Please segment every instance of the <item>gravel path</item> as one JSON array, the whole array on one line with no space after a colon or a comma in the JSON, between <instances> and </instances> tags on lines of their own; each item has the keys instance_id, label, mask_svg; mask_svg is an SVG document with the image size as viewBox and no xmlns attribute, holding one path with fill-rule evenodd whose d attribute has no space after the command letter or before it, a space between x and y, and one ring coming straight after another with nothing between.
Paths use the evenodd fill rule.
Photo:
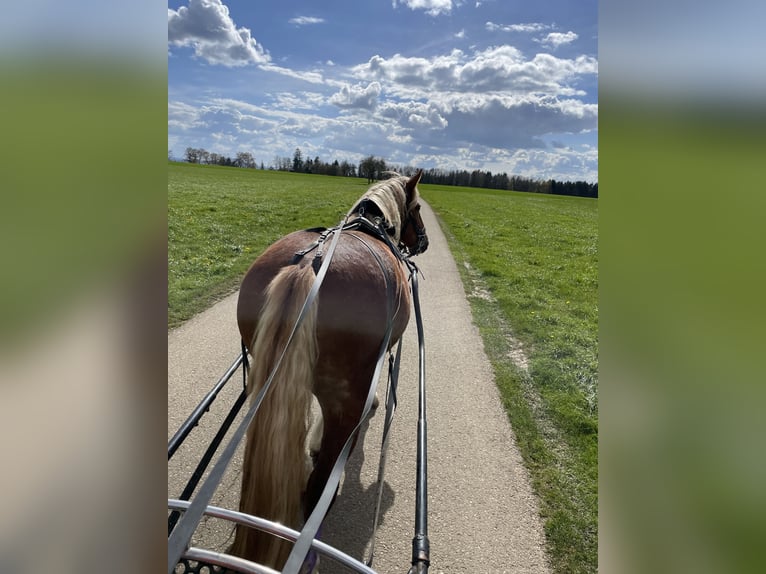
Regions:
<instances>
[{"instance_id":1,"label":"gravel path","mask_svg":"<svg viewBox=\"0 0 766 574\"><path fill-rule=\"evenodd\" d=\"M431 243L427 252L415 259L425 276L419 282L425 334L428 423L429 523L432 574L485 573L550 573L544 549L544 536L535 498L493 379L492 371L470 312L460 278L444 237L429 207L424 203L422 213ZM414 526L417 404L417 341L414 313L404 339L399 385L399 399L390 442L383 499L382 521L377 534L374 568L382 574L408 572ZM168 335L168 433L169 437L236 357L239 347L235 316L236 293L173 331ZM323 540L360 559L369 549L383 417L383 406L364 431L364 451L359 446L349 461L340 494L323 527ZM204 447L241 387L241 374L221 396L221 405L215 405L169 464L168 496L177 496ZM229 542L232 528L211 518L199 527L193 544L222 551ZM237 457L213 500L214 505L237 509L241 458ZM321 563L321 574L348 571L326 560Z\"/></svg>"}]
</instances>

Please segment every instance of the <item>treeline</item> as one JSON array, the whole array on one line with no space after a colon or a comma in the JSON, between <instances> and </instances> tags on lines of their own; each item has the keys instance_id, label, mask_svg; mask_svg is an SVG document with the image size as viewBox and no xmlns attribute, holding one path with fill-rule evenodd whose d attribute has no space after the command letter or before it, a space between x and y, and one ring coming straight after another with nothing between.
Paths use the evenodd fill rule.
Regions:
<instances>
[{"instance_id":1,"label":"treeline","mask_svg":"<svg viewBox=\"0 0 766 574\"><path fill-rule=\"evenodd\" d=\"M285 157L276 156L270 168L280 171L289 171L299 173L303 173L347 177L357 177L357 166L345 160L339 162L337 159L330 163L323 162L317 155L314 159L309 157L304 159L303 154L300 148L296 148L292 157L285 156Z\"/></svg>"},{"instance_id":2,"label":"treeline","mask_svg":"<svg viewBox=\"0 0 766 574\"><path fill-rule=\"evenodd\" d=\"M494 174L490 171L474 170L470 172L466 170L447 170L432 168L423 171L421 183L454 186L458 186L596 198L598 197L598 183L591 184L585 181L559 181L552 179L544 180L518 176L508 176L505 172ZM268 168L272 170L335 176L367 178L368 183L382 178L386 172L392 171L412 176L417 170L414 166L388 165L384 159L368 155L358 164L335 160L330 163L322 161L318 156L305 158L300 148L296 148L292 156L276 156ZM185 161L192 163L198 163L250 168L256 168L256 161L250 153L240 152L233 158L195 148L186 148ZM262 161L259 169L266 169ZM173 152L169 149L169 159Z\"/></svg>"},{"instance_id":3,"label":"treeline","mask_svg":"<svg viewBox=\"0 0 766 574\"><path fill-rule=\"evenodd\" d=\"M184 156L184 160L189 163L213 165L247 168L255 169L257 167L253 156L248 152L238 152L234 158L213 152L209 152L202 148L197 148L187 147ZM168 156L171 160L172 150L169 150Z\"/></svg>"},{"instance_id":4,"label":"treeline","mask_svg":"<svg viewBox=\"0 0 766 574\"><path fill-rule=\"evenodd\" d=\"M598 198L598 183L592 184L584 181L564 182L551 179L543 180L518 176L508 176L505 172L494 174L490 171L475 170L471 172L464 170L455 170L449 171L438 169L430 169L423 172L422 183L429 183L441 185L484 188L528 192ZM413 168L403 168L407 171Z\"/></svg>"}]
</instances>

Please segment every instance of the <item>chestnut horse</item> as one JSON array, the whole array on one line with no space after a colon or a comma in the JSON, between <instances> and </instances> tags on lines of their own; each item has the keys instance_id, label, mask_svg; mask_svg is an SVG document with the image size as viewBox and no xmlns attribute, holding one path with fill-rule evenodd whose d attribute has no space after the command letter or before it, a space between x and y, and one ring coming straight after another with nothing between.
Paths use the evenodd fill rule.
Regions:
<instances>
[{"instance_id":1,"label":"chestnut horse","mask_svg":"<svg viewBox=\"0 0 766 574\"><path fill-rule=\"evenodd\" d=\"M408 275L400 250L412 255L426 251L428 241L419 211L419 173L411 178L397 175L372 185L350 210L317 297L305 314L248 431L244 457L240 511L297 528L315 507L339 453L360 420L387 330L391 329L389 349L399 340L408 322L411 307ZM242 281L237 308L237 318L242 340L254 360L248 378L248 392L251 398L262 388L284 348L311 289L329 239L318 230L304 230L287 235L269 247L252 265ZM231 553L276 569L281 569L291 549L291 543L243 526L238 526ZM321 443L312 468L305 455L312 393L320 403L323 422Z\"/></svg>"}]
</instances>

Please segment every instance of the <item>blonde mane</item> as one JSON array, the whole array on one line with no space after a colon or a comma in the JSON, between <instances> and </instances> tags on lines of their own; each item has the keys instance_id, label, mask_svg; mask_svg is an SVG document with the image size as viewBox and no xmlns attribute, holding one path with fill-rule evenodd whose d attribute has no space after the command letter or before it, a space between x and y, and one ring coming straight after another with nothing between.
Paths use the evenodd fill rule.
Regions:
<instances>
[{"instance_id":1,"label":"blonde mane","mask_svg":"<svg viewBox=\"0 0 766 574\"><path fill-rule=\"evenodd\" d=\"M393 174L391 178L380 181L372 186L368 190L354 205L348 213L348 220L352 221L359 217L357 211L361 203L366 200L372 201L382 212L386 223L393 228L392 239L396 245L400 242L403 222L406 215L418 200L417 188L414 193L409 204L407 202L405 186L409 178L397 174Z\"/></svg>"}]
</instances>

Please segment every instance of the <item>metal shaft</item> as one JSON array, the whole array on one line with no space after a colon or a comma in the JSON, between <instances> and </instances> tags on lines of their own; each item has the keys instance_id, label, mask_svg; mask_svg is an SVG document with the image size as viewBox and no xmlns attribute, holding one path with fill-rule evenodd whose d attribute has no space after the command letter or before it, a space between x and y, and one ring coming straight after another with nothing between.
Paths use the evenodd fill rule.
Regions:
<instances>
[{"instance_id":1,"label":"metal shaft","mask_svg":"<svg viewBox=\"0 0 766 574\"><path fill-rule=\"evenodd\" d=\"M430 543L428 537L427 517L428 513L427 478L427 433L426 410L425 365L425 354L423 328L419 299L417 276L417 271L415 268L412 273L412 288L419 347L419 403L417 437L417 460L415 534L412 543L412 572L427 574L430 561Z\"/></svg>"}]
</instances>

